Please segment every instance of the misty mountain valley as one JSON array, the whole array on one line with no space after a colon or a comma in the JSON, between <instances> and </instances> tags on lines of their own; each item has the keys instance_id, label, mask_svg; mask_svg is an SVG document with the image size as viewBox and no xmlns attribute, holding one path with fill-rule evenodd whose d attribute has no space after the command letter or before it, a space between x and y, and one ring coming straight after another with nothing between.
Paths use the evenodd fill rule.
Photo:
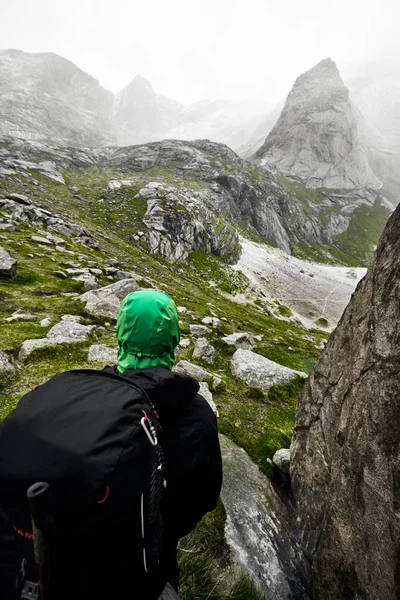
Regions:
<instances>
[{"instance_id":1,"label":"misty mountain valley","mask_svg":"<svg viewBox=\"0 0 400 600\"><path fill-rule=\"evenodd\" d=\"M148 79L132 72L133 79L118 93L111 92L57 49L0 49L0 432L23 396L61 372L79 369L100 369L118 364L117 320L122 302L127 295L144 289L162 291L175 301L179 318L180 339L171 372L193 377L217 420L224 478L218 503L177 544L180 600L395 600L400 598L400 268L400 61L355 60L351 67L316 54L314 63L293 75L285 96L241 97L179 101L156 91ZM42 580L35 595L2 596L0 578L1 599L59 600L45 595ZM0 515L7 460L0 452ZM267 81L270 57L264 56L262 70ZM113 37L104 30L103 44L119 43ZM23 434L12 452L21 453ZM148 22L148 45L153 44L151 26ZM139 72L140 60L132 58L132 64ZM25 535L14 526L16 538ZM190 49L188 33L181 33ZM0 569L2 562L0 517Z\"/></svg>"}]
</instances>

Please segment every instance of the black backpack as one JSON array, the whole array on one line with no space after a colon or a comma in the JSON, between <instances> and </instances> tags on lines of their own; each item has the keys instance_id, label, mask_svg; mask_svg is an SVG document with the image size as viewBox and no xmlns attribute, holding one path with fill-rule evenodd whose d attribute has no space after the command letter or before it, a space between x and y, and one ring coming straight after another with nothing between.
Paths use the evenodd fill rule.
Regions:
<instances>
[{"instance_id":1,"label":"black backpack","mask_svg":"<svg viewBox=\"0 0 400 600\"><path fill-rule=\"evenodd\" d=\"M0 520L3 524L3 543L12 533L15 543L14 562L10 559L4 569L10 571L17 562L21 565L18 576L19 591L9 598L32 598L39 592L32 579L38 581L38 569L34 559L31 518L27 496L28 487L43 481L49 487L38 511L39 529L43 529L50 552L41 592L52 600L148 599L157 598L165 582L161 571L162 537L162 503L165 484L163 453L157 438L160 428L157 414L147 394L131 380L106 371L76 370L60 374L24 396L0 426ZM0 586L0 598L8 600Z\"/></svg>"}]
</instances>

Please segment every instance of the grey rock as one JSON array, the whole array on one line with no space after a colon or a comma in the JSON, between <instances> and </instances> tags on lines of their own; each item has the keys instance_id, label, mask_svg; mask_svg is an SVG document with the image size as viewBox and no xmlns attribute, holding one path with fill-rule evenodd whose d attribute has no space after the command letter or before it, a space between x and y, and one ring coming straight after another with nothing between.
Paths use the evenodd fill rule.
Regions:
<instances>
[{"instance_id":1,"label":"grey rock","mask_svg":"<svg viewBox=\"0 0 400 600\"><path fill-rule=\"evenodd\" d=\"M49 326L51 323L52 322L50 318L46 317L40 321L40 326L45 327Z\"/></svg>"},{"instance_id":2,"label":"grey rock","mask_svg":"<svg viewBox=\"0 0 400 600\"><path fill-rule=\"evenodd\" d=\"M119 263L120 262L116 259L114 258L110 258L105 260L105 264L109 265L111 267L118 267Z\"/></svg>"},{"instance_id":3,"label":"grey rock","mask_svg":"<svg viewBox=\"0 0 400 600\"><path fill-rule=\"evenodd\" d=\"M66 254L73 255L75 254L75 252L67 249L63 246L56 246L56 250L62 252Z\"/></svg>"},{"instance_id":4,"label":"grey rock","mask_svg":"<svg viewBox=\"0 0 400 600\"><path fill-rule=\"evenodd\" d=\"M53 326L47 334L47 339L54 343L69 343L79 341L85 341L89 338L95 327L94 325L83 325L71 320L65 320Z\"/></svg>"},{"instance_id":5,"label":"grey rock","mask_svg":"<svg viewBox=\"0 0 400 600\"><path fill-rule=\"evenodd\" d=\"M68 277L68 276L65 272L60 270L55 270L57 271L52 272L52 275L61 279L67 279Z\"/></svg>"},{"instance_id":6,"label":"grey rock","mask_svg":"<svg viewBox=\"0 0 400 600\"><path fill-rule=\"evenodd\" d=\"M88 357L88 361L96 361L105 363L113 365L117 363L117 350L114 349L101 344L97 344L91 346L89 350Z\"/></svg>"},{"instance_id":7,"label":"grey rock","mask_svg":"<svg viewBox=\"0 0 400 600\"><path fill-rule=\"evenodd\" d=\"M137 291L139 287L134 279L126 279L104 287L88 292L79 297L81 301L85 302L87 312L92 315L97 316L102 316L117 319L121 300L128 294L132 292Z\"/></svg>"},{"instance_id":8,"label":"grey rock","mask_svg":"<svg viewBox=\"0 0 400 600\"><path fill-rule=\"evenodd\" d=\"M18 359L20 361L24 361L35 349L46 347L50 346L55 345L59 342L53 340L51 341L46 338L39 338L41 339L26 340L23 342L21 348L19 352Z\"/></svg>"},{"instance_id":9,"label":"grey rock","mask_svg":"<svg viewBox=\"0 0 400 600\"><path fill-rule=\"evenodd\" d=\"M307 583L309 568L308 562L298 545L294 540L295 518L293 509L289 503L283 503L282 498L268 478L262 474L243 449L237 446L225 436L219 435L222 454L224 475L221 495L227 515L225 535L228 543L238 564L246 569L250 576L266 597L275 600L308 600Z\"/></svg>"},{"instance_id":10,"label":"grey rock","mask_svg":"<svg viewBox=\"0 0 400 600\"><path fill-rule=\"evenodd\" d=\"M273 464L280 470L284 473L288 474L290 470L290 449L283 448L274 453L272 460Z\"/></svg>"},{"instance_id":11,"label":"grey rock","mask_svg":"<svg viewBox=\"0 0 400 600\"><path fill-rule=\"evenodd\" d=\"M400 554L400 487L399 433L400 427L400 392L399 369L400 343L400 205L387 224L366 276L358 285L336 329L331 336L299 398L296 414L295 432L291 447L291 481L298 509L297 524L301 543L312 564L311 592L314 600L335 600L348 598L397 600L398 596L398 558Z\"/></svg>"},{"instance_id":12,"label":"grey rock","mask_svg":"<svg viewBox=\"0 0 400 600\"><path fill-rule=\"evenodd\" d=\"M122 186L121 182L115 179L113 179L108 182L107 187L108 190L113 191L121 188Z\"/></svg>"},{"instance_id":13,"label":"grey rock","mask_svg":"<svg viewBox=\"0 0 400 600\"><path fill-rule=\"evenodd\" d=\"M16 202L23 205L29 205L32 203L26 195L14 193L9 193L11 194L7 194L7 198Z\"/></svg>"},{"instance_id":14,"label":"grey rock","mask_svg":"<svg viewBox=\"0 0 400 600\"><path fill-rule=\"evenodd\" d=\"M86 247L97 250L98 248L99 250L100 246L98 242L91 237L81 237L80 240L80 242L86 246Z\"/></svg>"},{"instance_id":15,"label":"grey rock","mask_svg":"<svg viewBox=\"0 0 400 600\"><path fill-rule=\"evenodd\" d=\"M89 277L91 278L86 278L84 279L83 288L85 292L99 289L101 287L94 277Z\"/></svg>"},{"instance_id":16,"label":"grey rock","mask_svg":"<svg viewBox=\"0 0 400 600\"><path fill-rule=\"evenodd\" d=\"M8 222L4 223L0 223L0 230L2 231L11 232L15 231L15 224L12 222Z\"/></svg>"},{"instance_id":17,"label":"grey rock","mask_svg":"<svg viewBox=\"0 0 400 600\"><path fill-rule=\"evenodd\" d=\"M208 334L211 333L211 329L203 325L190 324L190 330L191 334L195 337L200 337Z\"/></svg>"},{"instance_id":18,"label":"grey rock","mask_svg":"<svg viewBox=\"0 0 400 600\"><path fill-rule=\"evenodd\" d=\"M4 352L0 351L0 373L7 371L10 371L14 369L14 367L10 361L9 361L8 357Z\"/></svg>"},{"instance_id":19,"label":"grey rock","mask_svg":"<svg viewBox=\"0 0 400 600\"><path fill-rule=\"evenodd\" d=\"M181 314L186 314L188 313L188 309L187 308L182 306L178 306L177 309L178 313Z\"/></svg>"},{"instance_id":20,"label":"grey rock","mask_svg":"<svg viewBox=\"0 0 400 600\"><path fill-rule=\"evenodd\" d=\"M173 371L191 376L199 382L204 381L206 382L211 379L213 381L213 385L217 386L221 383L222 379L221 377L206 370L199 366L189 362L185 360L181 360L173 367Z\"/></svg>"},{"instance_id":21,"label":"grey rock","mask_svg":"<svg viewBox=\"0 0 400 600\"><path fill-rule=\"evenodd\" d=\"M66 319L55 325L47 334L46 338L35 339L31 340L25 340L22 345L19 354L19 360L22 361L26 359L33 351L39 348L48 347L61 344L75 343L81 341L86 341L90 336L95 326L86 326L70 319L76 317L73 315L65 315Z\"/></svg>"},{"instance_id":22,"label":"grey rock","mask_svg":"<svg viewBox=\"0 0 400 600\"><path fill-rule=\"evenodd\" d=\"M202 323L206 325L210 325L215 328L220 327L222 323L221 320L215 317L205 317L202 319Z\"/></svg>"},{"instance_id":23,"label":"grey rock","mask_svg":"<svg viewBox=\"0 0 400 600\"><path fill-rule=\"evenodd\" d=\"M182 348L188 348L191 344L191 340L189 338L185 338L180 340L179 345Z\"/></svg>"},{"instance_id":24,"label":"grey rock","mask_svg":"<svg viewBox=\"0 0 400 600\"><path fill-rule=\"evenodd\" d=\"M6 322L21 321L29 321L31 322L38 321L38 316L36 315L25 313L18 311L16 311L9 317L5 319Z\"/></svg>"},{"instance_id":25,"label":"grey rock","mask_svg":"<svg viewBox=\"0 0 400 600\"><path fill-rule=\"evenodd\" d=\"M213 396L210 390L207 382L199 382L200 387L199 392L205 399L208 403L216 416L219 417L219 415L217 407L213 399Z\"/></svg>"},{"instance_id":26,"label":"grey rock","mask_svg":"<svg viewBox=\"0 0 400 600\"><path fill-rule=\"evenodd\" d=\"M56 222L52 223L51 224L49 219L49 223L48 227L54 231L55 231L60 234L70 238L73 236L72 231L63 223Z\"/></svg>"},{"instance_id":27,"label":"grey rock","mask_svg":"<svg viewBox=\"0 0 400 600\"><path fill-rule=\"evenodd\" d=\"M49 239L42 237L33 235L31 238L31 241L38 243L42 245L53 246L53 244Z\"/></svg>"},{"instance_id":28,"label":"grey rock","mask_svg":"<svg viewBox=\"0 0 400 600\"><path fill-rule=\"evenodd\" d=\"M277 384L286 383L299 376L306 378L306 373L287 368L264 357L251 351L242 349L238 349L234 354L231 361L231 368L232 374L241 378L247 385L261 388L266 395L271 386Z\"/></svg>"},{"instance_id":29,"label":"grey rock","mask_svg":"<svg viewBox=\"0 0 400 600\"><path fill-rule=\"evenodd\" d=\"M216 351L214 347L204 338L198 338L196 341L194 350L192 356L193 360L200 360L206 362L211 365L213 365L215 361L216 357Z\"/></svg>"},{"instance_id":30,"label":"grey rock","mask_svg":"<svg viewBox=\"0 0 400 600\"><path fill-rule=\"evenodd\" d=\"M65 322L69 322L80 323L82 319L83 318L79 315L66 314L61 317L61 321Z\"/></svg>"},{"instance_id":31,"label":"grey rock","mask_svg":"<svg viewBox=\"0 0 400 600\"><path fill-rule=\"evenodd\" d=\"M235 346L238 350L240 348L250 350L255 346L254 339L253 335L248 333L233 333L233 334L221 338L226 344Z\"/></svg>"},{"instance_id":32,"label":"grey rock","mask_svg":"<svg viewBox=\"0 0 400 600\"><path fill-rule=\"evenodd\" d=\"M132 272L117 270L115 274L115 276L118 280L122 280L131 279L133 276Z\"/></svg>"},{"instance_id":33,"label":"grey rock","mask_svg":"<svg viewBox=\"0 0 400 600\"><path fill-rule=\"evenodd\" d=\"M9 253L5 249L0 246L0 278L7 279L11 279L11 280L15 279L17 270L17 260L11 257Z\"/></svg>"},{"instance_id":34,"label":"grey rock","mask_svg":"<svg viewBox=\"0 0 400 600\"><path fill-rule=\"evenodd\" d=\"M90 272L88 268L69 268L65 270L68 272L67 273L72 277L80 276L81 275L85 275L90 276Z\"/></svg>"}]
</instances>

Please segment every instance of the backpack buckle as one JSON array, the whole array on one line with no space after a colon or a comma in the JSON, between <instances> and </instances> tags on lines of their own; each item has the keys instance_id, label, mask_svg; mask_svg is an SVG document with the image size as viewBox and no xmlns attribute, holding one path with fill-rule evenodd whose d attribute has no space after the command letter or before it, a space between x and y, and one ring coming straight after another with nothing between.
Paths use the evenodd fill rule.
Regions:
<instances>
[{"instance_id":1,"label":"backpack buckle","mask_svg":"<svg viewBox=\"0 0 400 600\"><path fill-rule=\"evenodd\" d=\"M26 579L27 571L27 560L24 558L21 563L21 566L16 578L16 582L15 584L17 589L22 589L20 598L23 600L40 600L40 586L39 582L32 582Z\"/></svg>"},{"instance_id":2,"label":"backpack buckle","mask_svg":"<svg viewBox=\"0 0 400 600\"><path fill-rule=\"evenodd\" d=\"M24 587L21 593L21 600L39 600L40 598L40 584L29 581L25 579L24 586Z\"/></svg>"}]
</instances>

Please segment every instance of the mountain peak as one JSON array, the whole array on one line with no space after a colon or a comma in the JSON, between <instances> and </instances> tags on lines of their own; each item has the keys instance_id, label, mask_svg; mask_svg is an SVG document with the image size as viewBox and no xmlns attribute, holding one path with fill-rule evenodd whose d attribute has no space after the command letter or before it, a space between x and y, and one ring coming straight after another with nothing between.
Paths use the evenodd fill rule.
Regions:
<instances>
[{"instance_id":1,"label":"mountain peak","mask_svg":"<svg viewBox=\"0 0 400 600\"><path fill-rule=\"evenodd\" d=\"M349 92L342 79L335 62L328 57L297 78L277 122L262 146L255 155L256 162L264 167L300 181L310 187L340 188L347 189L367 187L379 188L381 183L372 172L365 152L361 145L358 130L357 114L349 98Z\"/></svg>"},{"instance_id":2,"label":"mountain peak","mask_svg":"<svg viewBox=\"0 0 400 600\"><path fill-rule=\"evenodd\" d=\"M123 95L128 93L130 95L144 94L146 97L155 95L153 88L149 80L139 74L137 74L131 81L118 95Z\"/></svg>"}]
</instances>

